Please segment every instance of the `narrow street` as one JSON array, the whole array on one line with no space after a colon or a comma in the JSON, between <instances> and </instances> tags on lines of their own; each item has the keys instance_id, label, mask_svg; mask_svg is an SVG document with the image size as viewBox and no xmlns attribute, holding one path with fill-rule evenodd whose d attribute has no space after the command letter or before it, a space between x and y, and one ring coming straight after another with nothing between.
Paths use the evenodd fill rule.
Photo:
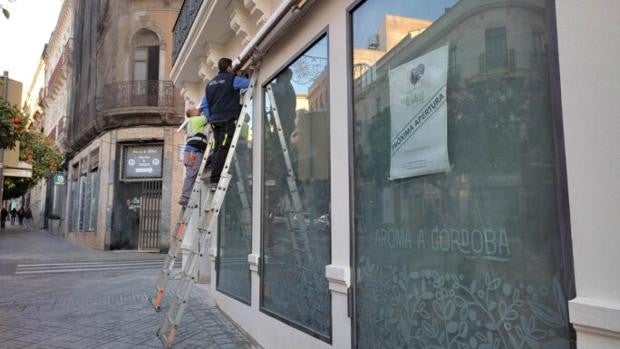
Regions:
<instances>
[{"instance_id":1,"label":"narrow street","mask_svg":"<svg viewBox=\"0 0 620 349\"><path fill-rule=\"evenodd\" d=\"M29 231L10 225L0 233L0 348L85 348L162 348L155 334L163 314L155 312L148 303L148 297L155 284L159 268L164 255L147 253L98 251L72 243L43 231ZM209 296L208 285L200 285L194 289L174 348L254 348L259 347L220 311Z\"/></svg>"}]
</instances>

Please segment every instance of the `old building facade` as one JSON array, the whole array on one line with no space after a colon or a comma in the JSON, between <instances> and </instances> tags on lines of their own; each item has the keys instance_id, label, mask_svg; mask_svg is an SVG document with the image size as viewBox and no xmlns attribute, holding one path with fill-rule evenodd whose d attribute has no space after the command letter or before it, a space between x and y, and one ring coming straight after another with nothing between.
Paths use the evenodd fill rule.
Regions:
<instances>
[{"instance_id":1,"label":"old building facade","mask_svg":"<svg viewBox=\"0 0 620 349\"><path fill-rule=\"evenodd\" d=\"M178 89L168 78L172 63L172 29L181 1L158 0L124 1L120 0L98 1L76 1L74 5L74 33L72 93L67 124L68 177L67 184L67 235L69 239L99 249L134 249L148 251L166 250L168 243L168 232L178 209L176 197L184 173L179 150L183 143L182 135L174 131L182 121L183 100L179 96Z\"/></svg>"},{"instance_id":2,"label":"old building facade","mask_svg":"<svg viewBox=\"0 0 620 349\"><path fill-rule=\"evenodd\" d=\"M616 348L620 337L616 266L617 226L618 185L612 174L617 173L618 123L610 103L618 92L618 72L608 70L620 52L617 42L597 45L600 36L620 37L616 1L590 2L586 12L577 0L446 0L439 1L185 0L174 29L172 79L188 102L199 103L205 83L217 73L216 62L222 55L237 59L239 66L256 66L258 83L233 178L220 218L219 231L211 246L213 293L217 304L266 348L478 348L483 347ZM239 209L242 193L250 193L252 217L249 229ZM295 175L294 186L283 180L288 174Z\"/></svg>"},{"instance_id":3,"label":"old building facade","mask_svg":"<svg viewBox=\"0 0 620 349\"><path fill-rule=\"evenodd\" d=\"M42 53L36 70L25 95L22 110L29 119L28 129L37 132L44 132L44 111L45 89L45 61L46 47ZM42 180L30 189L26 198L25 206L30 207L33 215L33 226L41 228L45 226L45 207L46 181Z\"/></svg>"}]
</instances>

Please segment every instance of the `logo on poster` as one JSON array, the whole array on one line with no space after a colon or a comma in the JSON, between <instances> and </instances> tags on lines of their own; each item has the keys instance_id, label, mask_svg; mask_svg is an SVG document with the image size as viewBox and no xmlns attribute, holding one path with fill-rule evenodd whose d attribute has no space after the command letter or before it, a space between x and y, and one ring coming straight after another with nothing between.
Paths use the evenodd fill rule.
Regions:
<instances>
[{"instance_id":1,"label":"logo on poster","mask_svg":"<svg viewBox=\"0 0 620 349\"><path fill-rule=\"evenodd\" d=\"M425 72L425 65L422 63L415 68L411 70L410 76L410 80L411 84L415 87L417 84L422 78Z\"/></svg>"}]
</instances>

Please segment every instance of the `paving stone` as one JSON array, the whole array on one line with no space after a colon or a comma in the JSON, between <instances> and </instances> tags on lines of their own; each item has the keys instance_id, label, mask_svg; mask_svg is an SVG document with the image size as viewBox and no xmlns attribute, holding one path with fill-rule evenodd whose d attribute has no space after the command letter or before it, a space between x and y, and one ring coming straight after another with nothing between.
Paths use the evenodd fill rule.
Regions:
<instances>
[{"instance_id":1,"label":"paving stone","mask_svg":"<svg viewBox=\"0 0 620 349\"><path fill-rule=\"evenodd\" d=\"M121 348L144 349L161 348L161 344L155 335L165 312L155 313L147 301L157 279L157 271L151 270L145 271L133 270L89 273L76 273L2 277L0 287L0 349L20 348L37 349L66 349ZM207 290L194 288L175 343L175 349L182 348L190 349L197 348L231 349L258 348L254 341L241 330L215 306ZM0 250L11 251L13 256L21 254L29 256L28 251L17 251L9 245L4 244ZM55 250L71 250L64 241L58 239L53 241ZM45 264L47 256L51 260L62 262L57 256L37 255L37 260ZM96 260L115 259L98 250L94 255ZM33 244L45 244L49 238L36 242L37 237L30 234L26 239ZM21 260L14 258L9 263L21 264ZM173 291L175 286L173 281L168 290ZM0 235L0 246L6 241ZM0 253L0 263L4 263ZM22 243L23 249L28 246ZM84 255L80 255L83 262Z\"/></svg>"}]
</instances>

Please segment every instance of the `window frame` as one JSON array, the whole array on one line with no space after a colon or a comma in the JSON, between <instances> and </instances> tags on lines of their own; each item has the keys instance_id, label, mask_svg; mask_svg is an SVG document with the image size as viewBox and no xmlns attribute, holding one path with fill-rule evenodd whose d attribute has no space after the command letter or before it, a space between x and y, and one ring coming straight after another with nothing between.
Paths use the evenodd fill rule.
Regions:
<instances>
[{"instance_id":1,"label":"window frame","mask_svg":"<svg viewBox=\"0 0 620 349\"><path fill-rule=\"evenodd\" d=\"M329 29L329 24L322 29L303 46L290 56L290 58L282 63L272 74L261 80L260 90L261 106L260 114L261 120L260 165L260 176L261 180L259 188L260 194L260 206L261 208L259 230L260 228L260 256L258 265L259 273L259 283L258 287L259 297L259 311L264 314L313 337L331 345L333 342L333 320L332 293L328 284L330 315L329 332L329 337L320 334L302 325L292 321L265 308L263 291L264 285L264 279L263 274L264 268L265 234L263 233L265 228L262 210L265 206L264 186L265 160L265 145L264 138L265 126L266 87L279 75L323 39L327 39L327 62L326 67L328 74L327 78L328 84L328 94L327 106L331 107L329 96L330 86L329 80L331 76L330 68ZM327 265L331 264L332 258L332 245L333 233L331 229L333 212L330 208L329 227L329 239L328 250L329 260ZM328 167L330 175L330 193L331 191L331 155L330 157ZM329 116L331 119L331 108L329 108ZM329 132L330 138L332 130L330 126ZM329 144L327 149L331 149L331 144ZM329 200L331 206L331 194Z\"/></svg>"},{"instance_id":2,"label":"window frame","mask_svg":"<svg viewBox=\"0 0 620 349\"><path fill-rule=\"evenodd\" d=\"M545 6L546 27L548 38L547 66L549 70L549 95L552 137L554 149L555 173L555 178L557 186L556 194L557 216L561 250L562 266L559 270L561 284L567 300L575 298L576 292L569 202L562 106L560 76L558 40L556 0L544 0ZM353 52L353 12L369 0L355 0L347 7L346 32L346 64L348 120L347 126L349 157L349 207L354 209L355 201L355 166L353 153L355 144L355 126L353 82L354 57ZM356 248L357 244L355 218L354 212L349 215L350 233L350 278L348 313L351 323L351 348L358 348L357 307L357 261ZM568 322L571 347L576 348L576 334L573 324Z\"/></svg>"}]
</instances>

